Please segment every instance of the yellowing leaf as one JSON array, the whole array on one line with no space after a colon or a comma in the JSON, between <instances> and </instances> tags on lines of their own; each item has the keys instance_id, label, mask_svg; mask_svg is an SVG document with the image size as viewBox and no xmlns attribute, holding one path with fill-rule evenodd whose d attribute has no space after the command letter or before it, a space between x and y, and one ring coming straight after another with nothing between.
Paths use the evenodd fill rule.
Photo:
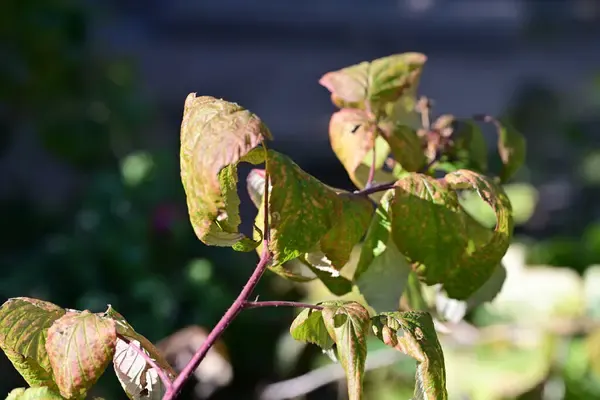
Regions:
<instances>
[{"instance_id":1,"label":"yellowing leaf","mask_svg":"<svg viewBox=\"0 0 600 400\"><path fill-rule=\"evenodd\" d=\"M322 315L325 326L330 336L336 344L337 352L337 357L345 371L347 380L349 400L358 400L363 399L363 391L362 387L363 383L365 363L367 352L366 336L367 336L370 323L369 314L367 310L357 302L345 302L337 301L323 303Z\"/></svg>"},{"instance_id":2,"label":"yellowing leaf","mask_svg":"<svg viewBox=\"0 0 600 400\"><path fill-rule=\"evenodd\" d=\"M55 377L55 381L62 396L68 399L80 399L85 398L86 393L102 374L114 355L117 335L114 321L89 312L89 311L69 312L54 322L48 331L46 347Z\"/></svg>"},{"instance_id":3,"label":"yellowing leaf","mask_svg":"<svg viewBox=\"0 0 600 400\"><path fill-rule=\"evenodd\" d=\"M34 387L30 388L20 388L12 390L7 396L6 400L64 400L61 396L47 387Z\"/></svg>"},{"instance_id":4,"label":"yellowing leaf","mask_svg":"<svg viewBox=\"0 0 600 400\"><path fill-rule=\"evenodd\" d=\"M19 373L23 376L26 382L32 386L46 386L52 389L58 389L54 382L51 364L45 347L48 330L54 322L65 314L65 310L51 303L31 298L20 297L7 300L0 309L0 346Z\"/></svg>"},{"instance_id":5,"label":"yellowing leaf","mask_svg":"<svg viewBox=\"0 0 600 400\"><path fill-rule=\"evenodd\" d=\"M264 161L265 152L260 149L253 150L266 139L270 139L271 135L268 129L256 115L236 104L206 96L196 97L193 92L186 99L181 129L181 177L186 194L190 220L199 239L209 245L232 246L237 250L247 251L255 248L258 244L237 231L240 224L239 209L240 201L236 191L237 179L237 165L240 160L256 164Z\"/></svg>"},{"instance_id":6,"label":"yellowing leaf","mask_svg":"<svg viewBox=\"0 0 600 400\"><path fill-rule=\"evenodd\" d=\"M363 189L367 182L370 168L375 159L375 173L374 180L378 182L387 182L394 179L393 174L381 170L390 152L390 146L383 137L376 135L376 128L369 120L367 115L364 111L353 109L342 109L331 116L329 128L330 143L336 155L348 173L349 177L358 188ZM375 151L375 158L372 156Z\"/></svg>"},{"instance_id":7,"label":"yellowing leaf","mask_svg":"<svg viewBox=\"0 0 600 400\"><path fill-rule=\"evenodd\" d=\"M417 363L416 383L414 394L414 399L425 400L447 400L448 396L446 388L446 373L443 352L437 336L430 313L419 311L384 313L372 318L372 327L375 335L387 345L396 349L415 359Z\"/></svg>"},{"instance_id":8,"label":"yellowing leaf","mask_svg":"<svg viewBox=\"0 0 600 400\"><path fill-rule=\"evenodd\" d=\"M422 53L404 53L376 59L371 62L365 62L325 74L318 82L332 92L332 99L339 104L345 105L359 105L366 102L383 104L395 101L413 86L417 84L426 58Z\"/></svg>"}]
</instances>

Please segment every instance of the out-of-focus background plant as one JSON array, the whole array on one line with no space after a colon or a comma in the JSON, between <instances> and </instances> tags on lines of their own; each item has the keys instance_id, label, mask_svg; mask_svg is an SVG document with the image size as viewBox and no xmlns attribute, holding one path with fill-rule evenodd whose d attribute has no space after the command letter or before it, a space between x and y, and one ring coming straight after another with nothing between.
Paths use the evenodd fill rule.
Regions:
<instances>
[{"instance_id":1,"label":"out-of-focus background plant","mask_svg":"<svg viewBox=\"0 0 600 400\"><path fill-rule=\"evenodd\" d=\"M538 2L496 0L485 6L470 0L294 2L266 1L251 4L241 1L197 2L88 2L69 0L5 0L0 9L0 297L32 296L67 307L102 311L111 303L144 335L156 342L185 327L197 325L210 329L233 300L256 262L255 255L205 247L197 240L188 221L179 173L179 123L186 94L195 91L240 102L263 118L279 139L274 145L289 154L309 172L335 187L352 187L327 142L327 122L333 106L316 80L326 71L392 53L420 51L429 57L421 87L445 111L464 116L482 112L508 115L529 142L527 166L507 188L518 224L515 243L505 258L509 276L497 301L469 312L465 321L448 327L451 333L442 336L451 398L485 399L600 399L600 51L600 6L596 0L557 1L545 8ZM295 393L308 399L325 399L345 393L327 359L317 348L294 343L287 330L295 312L291 308L244 311L224 335L225 350L205 369L203 385L190 384L188 397L276 399L314 385L312 393ZM392 357L373 342L374 361L367 378L367 399L409 398L413 386L414 364L409 358ZM331 296L320 283L301 288L269 274L257 291L263 299L300 300ZM175 342L162 342L162 349L176 353L171 363L185 362L184 342L193 347L203 333L194 327ZM3 355L0 361L0 394L24 385ZM117 379L106 373L94 394L113 399L122 397ZM482 222L494 220L474 197L464 199L467 208ZM296 381L268 386L301 375L300 389ZM449 316L460 311L445 303Z\"/></svg>"}]
</instances>

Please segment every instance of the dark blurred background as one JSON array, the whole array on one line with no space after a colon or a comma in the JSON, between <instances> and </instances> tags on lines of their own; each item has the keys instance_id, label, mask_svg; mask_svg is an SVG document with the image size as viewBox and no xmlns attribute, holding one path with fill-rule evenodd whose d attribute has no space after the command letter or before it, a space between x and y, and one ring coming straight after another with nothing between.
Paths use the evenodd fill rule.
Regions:
<instances>
[{"instance_id":1,"label":"dark blurred background","mask_svg":"<svg viewBox=\"0 0 600 400\"><path fill-rule=\"evenodd\" d=\"M2 0L0 8L0 300L18 296L40 297L65 307L103 311L110 303L139 331L155 342L190 324L212 327L240 290L257 259L256 255L206 247L197 240L189 224L179 173L179 128L185 97L191 92L225 98L249 108L266 122L275 136L273 147L289 155L306 170L330 185L351 189L348 177L329 146L327 127L333 108L327 91L316 82L323 73L362 61L406 51L420 51L428 56L419 92L435 99L435 112L467 117L476 113L508 115L528 139L528 163L516 180L524 214L517 229L517 239L526 245L529 263L566 267L581 273L600 259L600 1L594 0L367 0L146 1ZM276 343L284 338L295 311L291 308L245 311L227 331L224 338L234 371L234 381L210 397L216 399L250 399L265 384L304 373L313 367L319 351L310 347L284 369ZM263 299L297 300L307 296L304 289L268 274L257 291ZM0 394L24 384L3 355L0 359ZM110 399L125 398L111 371L104 376L94 393ZM309 395L308 399L338 398L336 385L329 385ZM587 392L576 399L600 398L600 392Z\"/></svg>"}]
</instances>

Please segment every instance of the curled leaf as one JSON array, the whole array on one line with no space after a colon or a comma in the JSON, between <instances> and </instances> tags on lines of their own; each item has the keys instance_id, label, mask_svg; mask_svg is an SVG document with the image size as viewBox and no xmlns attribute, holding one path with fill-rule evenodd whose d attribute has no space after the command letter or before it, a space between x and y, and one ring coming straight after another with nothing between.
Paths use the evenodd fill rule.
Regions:
<instances>
[{"instance_id":1,"label":"curled leaf","mask_svg":"<svg viewBox=\"0 0 600 400\"><path fill-rule=\"evenodd\" d=\"M62 396L68 399L80 399L85 397L86 393L102 374L114 355L117 337L115 322L84 310L83 312L68 312L56 321L49 329L46 344L46 349L49 355L56 382Z\"/></svg>"},{"instance_id":2,"label":"curled leaf","mask_svg":"<svg viewBox=\"0 0 600 400\"><path fill-rule=\"evenodd\" d=\"M349 400L359 400L363 398L363 392L362 388L367 350L366 338L370 324L370 317L368 311L358 303L354 302L345 302L337 301L333 302L322 303L324 307L322 311L323 320L326 328L336 345L337 353L337 357L346 373Z\"/></svg>"},{"instance_id":3,"label":"curled leaf","mask_svg":"<svg viewBox=\"0 0 600 400\"><path fill-rule=\"evenodd\" d=\"M237 164L241 161L257 164L264 161L265 151L260 149L253 150L266 139L272 138L270 132L256 115L236 104L208 96L196 97L194 92L187 97L181 128L181 177L186 194L190 220L199 239L209 245L232 246L237 250L247 251L255 248L259 244L239 233L238 228L241 222L239 215L240 200L237 194Z\"/></svg>"},{"instance_id":4,"label":"curled leaf","mask_svg":"<svg viewBox=\"0 0 600 400\"><path fill-rule=\"evenodd\" d=\"M486 172L488 167L487 146L481 129L473 121L467 120L458 120L456 129L453 135L453 145L449 150L449 155L455 160L454 162L460 164L461 168L469 169L484 173Z\"/></svg>"},{"instance_id":5,"label":"curled leaf","mask_svg":"<svg viewBox=\"0 0 600 400\"><path fill-rule=\"evenodd\" d=\"M387 345L394 348L415 359L417 363L416 383L414 394L414 399L427 400L448 400L448 394L446 388L446 373L443 352L436 333L430 313L419 311L384 313L373 317L372 326L374 334Z\"/></svg>"},{"instance_id":6,"label":"curled leaf","mask_svg":"<svg viewBox=\"0 0 600 400\"><path fill-rule=\"evenodd\" d=\"M51 362L45 347L48 330L54 322L65 314L65 310L49 302L25 297L8 299L0 308L0 346L16 369L30 386L46 386L52 389L58 390L53 377Z\"/></svg>"},{"instance_id":7,"label":"curled leaf","mask_svg":"<svg viewBox=\"0 0 600 400\"><path fill-rule=\"evenodd\" d=\"M149 365L138 351L148 352L141 347L139 341L133 340L127 342L119 338L117 340L115 354L113 360L114 369L118 379L122 387L129 399L134 400L160 400L166 391L162 381L160 379L157 371ZM133 346L141 349L136 351Z\"/></svg>"},{"instance_id":8,"label":"curled leaf","mask_svg":"<svg viewBox=\"0 0 600 400\"><path fill-rule=\"evenodd\" d=\"M444 179L450 187L456 190L474 190L494 211L496 215L496 225L492 234L473 219L465 214L465 218L469 240L468 245L460 260L460 264L463 268L454 270L449 282L445 283L445 288L450 297L462 299L465 293L472 293L488 280L496 267L501 261L510 244L514 227L511 203L503 189L489 178L469 170L460 170L446 175Z\"/></svg>"}]
</instances>

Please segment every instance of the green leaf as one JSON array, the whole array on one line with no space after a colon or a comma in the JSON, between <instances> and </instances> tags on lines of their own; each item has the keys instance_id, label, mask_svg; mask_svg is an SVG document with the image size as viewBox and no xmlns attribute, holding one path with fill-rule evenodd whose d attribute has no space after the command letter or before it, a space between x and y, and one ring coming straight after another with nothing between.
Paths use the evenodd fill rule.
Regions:
<instances>
[{"instance_id":1,"label":"green leaf","mask_svg":"<svg viewBox=\"0 0 600 400\"><path fill-rule=\"evenodd\" d=\"M443 352L436 333L430 313L419 311L384 313L373 317L372 326L374 334L387 345L396 349L415 359L417 363L416 383L414 394L414 399L425 400L444 400L448 399L446 387L446 375Z\"/></svg>"},{"instance_id":2,"label":"green leaf","mask_svg":"<svg viewBox=\"0 0 600 400\"><path fill-rule=\"evenodd\" d=\"M420 264L416 267L417 274L428 284L443 283L449 272L457 267L459 261L467 245L465 221L455 192L448 189L442 182L423 174L412 173L397 181L394 193L390 201L392 232L392 237L399 251L407 257L411 262Z\"/></svg>"},{"instance_id":3,"label":"green leaf","mask_svg":"<svg viewBox=\"0 0 600 400\"><path fill-rule=\"evenodd\" d=\"M325 350L331 349L334 343L328 332L323 319L322 313L320 310L312 309L304 309L294 320L290 328L290 333L293 338L298 341L315 344Z\"/></svg>"},{"instance_id":4,"label":"green leaf","mask_svg":"<svg viewBox=\"0 0 600 400\"><path fill-rule=\"evenodd\" d=\"M498 140L497 145L499 154L503 164L500 176L502 182L508 181L520 168L524 164L526 157L526 141L523 135L512 126L506 118L497 119L490 116L477 116L474 118L493 123L496 127L498 135Z\"/></svg>"},{"instance_id":5,"label":"green leaf","mask_svg":"<svg viewBox=\"0 0 600 400\"><path fill-rule=\"evenodd\" d=\"M469 243L459 262L461 268L453 270L451 276L444 286L449 296L453 298L461 299L465 298L466 294L471 294L487 281L496 267L500 263L510 244L514 226L511 203L501 186L497 185L491 179L472 171L466 170L460 170L446 175L444 179L450 187L456 190L474 189L480 197L493 209L496 215L496 226L492 234L480 225L471 217L464 213L467 223ZM482 241L485 236L489 236L489 240Z\"/></svg>"},{"instance_id":6,"label":"green leaf","mask_svg":"<svg viewBox=\"0 0 600 400\"><path fill-rule=\"evenodd\" d=\"M368 228L374 209L372 202L362 196L358 196L350 193L340 192L337 196L339 200L338 211L341 207L341 213L336 213L337 215L332 227L319 242L321 251L331 262L335 269L340 269L349 261L352 250L360 241Z\"/></svg>"},{"instance_id":7,"label":"green leaf","mask_svg":"<svg viewBox=\"0 0 600 400\"><path fill-rule=\"evenodd\" d=\"M324 303L322 312L323 320L330 336L336 344L337 352L337 357L345 371L347 379L348 391L349 400L359 400L363 398L363 391L362 389L367 348L366 340L370 323L369 312L357 302L344 302L338 301Z\"/></svg>"},{"instance_id":8,"label":"green leaf","mask_svg":"<svg viewBox=\"0 0 600 400\"><path fill-rule=\"evenodd\" d=\"M267 167L272 187L269 193L269 205L271 234L270 249L273 254L274 264L280 264L298 257L302 254L312 251L319 241L333 226L339 205L339 200L335 192L315 178L305 172L290 159L282 154L269 150L268 154Z\"/></svg>"},{"instance_id":9,"label":"green leaf","mask_svg":"<svg viewBox=\"0 0 600 400\"><path fill-rule=\"evenodd\" d=\"M31 298L21 297L7 300L0 308L0 346L13 365L30 386L46 386L52 389L59 390L54 382L51 364L45 347L48 330L53 323L65 314L65 310L51 303Z\"/></svg>"},{"instance_id":10,"label":"green leaf","mask_svg":"<svg viewBox=\"0 0 600 400\"><path fill-rule=\"evenodd\" d=\"M354 282L369 306L378 312L384 311L397 310L399 306L399 302L407 282L408 276L411 271L410 267L404 255L399 252L391 237L391 225L389 213L389 202L394 192L389 190L382 199L372 220L363 244L354 276Z\"/></svg>"},{"instance_id":11,"label":"green leaf","mask_svg":"<svg viewBox=\"0 0 600 400\"><path fill-rule=\"evenodd\" d=\"M486 172L488 168L487 146L481 129L473 121L467 120L458 120L459 125L453 136L454 140L454 144L449 152L452 157L460 161L464 168L474 170L480 172Z\"/></svg>"},{"instance_id":12,"label":"green leaf","mask_svg":"<svg viewBox=\"0 0 600 400\"><path fill-rule=\"evenodd\" d=\"M337 271L346 264L353 247L360 240L366 229L373 207L367 200L359 196L334 190L305 172L286 156L271 150L267 162L267 168L272 186L269 192L270 231L271 235L270 248L274 257L273 265L282 264L307 253L315 254L320 258L319 251L326 259L333 271ZM256 223L260 223L258 216Z\"/></svg>"},{"instance_id":13,"label":"green leaf","mask_svg":"<svg viewBox=\"0 0 600 400\"><path fill-rule=\"evenodd\" d=\"M34 387L30 388L20 388L12 390L7 396L6 400L64 400L61 396L47 387Z\"/></svg>"},{"instance_id":14,"label":"green leaf","mask_svg":"<svg viewBox=\"0 0 600 400\"><path fill-rule=\"evenodd\" d=\"M128 339L131 345L120 338L117 339L115 354L113 360L113 366L118 379L127 395L132 400L139 399L141 393L147 394L144 398L160 400L166 389L159 378L156 370L146 363L145 359L136 351L129 346L139 346L167 375L172 380L176 377L176 373L160 352L147 338L135 331L133 327L126 321L124 317L110 306L102 316L114 321L117 334Z\"/></svg>"},{"instance_id":15,"label":"green leaf","mask_svg":"<svg viewBox=\"0 0 600 400\"><path fill-rule=\"evenodd\" d=\"M114 321L86 311L80 312L68 312L53 323L48 331L46 345L46 349L49 355L56 382L62 396L68 399L80 399L85 398L86 393L102 374L114 355L117 337L117 333Z\"/></svg>"},{"instance_id":16,"label":"green leaf","mask_svg":"<svg viewBox=\"0 0 600 400\"><path fill-rule=\"evenodd\" d=\"M418 53L404 53L376 59L371 62L365 62L325 74L318 82L325 87L344 105L355 105L367 102L383 104L395 101L418 82L426 59L425 55Z\"/></svg>"},{"instance_id":17,"label":"green leaf","mask_svg":"<svg viewBox=\"0 0 600 400\"><path fill-rule=\"evenodd\" d=\"M183 119L181 127L181 176L186 195L189 214L194 230L199 239L207 245L232 246L237 250L246 251L252 250L259 244L239 232L238 228L241 222L239 215L240 200L237 194L237 164L241 161L257 164L264 161L265 150L254 149L272 134L256 115L236 104L206 96L196 97L193 92L186 99Z\"/></svg>"},{"instance_id":18,"label":"green leaf","mask_svg":"<svg viewBox=\"0 0 600 400\"><path fill-rule=\"evenodd\" d=\"M426 163L426 158L423 149L423 144L416 131L410 127L393 121L386 121L379 124L381 130L385 139L389 145L392 153L396 161L401 165L404 171L413 172L421 169Z\"/></svg>"},{"instance_id":19,"label":"green leaf","mask_svg":"<svg viewBox=\"0 0 600 400\"><path fill-rule=\"evenodd\" d=\"M375 171L374 180L378 182L392 181L394 177L391 173L382 171L384 164L390 153L390 146L383 137L376 135L376 128L370 121L365 111L353 109L342 109L332 115L329 127L330 142L335 154L346 170L351 180L358 188L363 189L367 182L370 168L373 163L373 152L375 152Z\"/></svg>"}]
</instances>

